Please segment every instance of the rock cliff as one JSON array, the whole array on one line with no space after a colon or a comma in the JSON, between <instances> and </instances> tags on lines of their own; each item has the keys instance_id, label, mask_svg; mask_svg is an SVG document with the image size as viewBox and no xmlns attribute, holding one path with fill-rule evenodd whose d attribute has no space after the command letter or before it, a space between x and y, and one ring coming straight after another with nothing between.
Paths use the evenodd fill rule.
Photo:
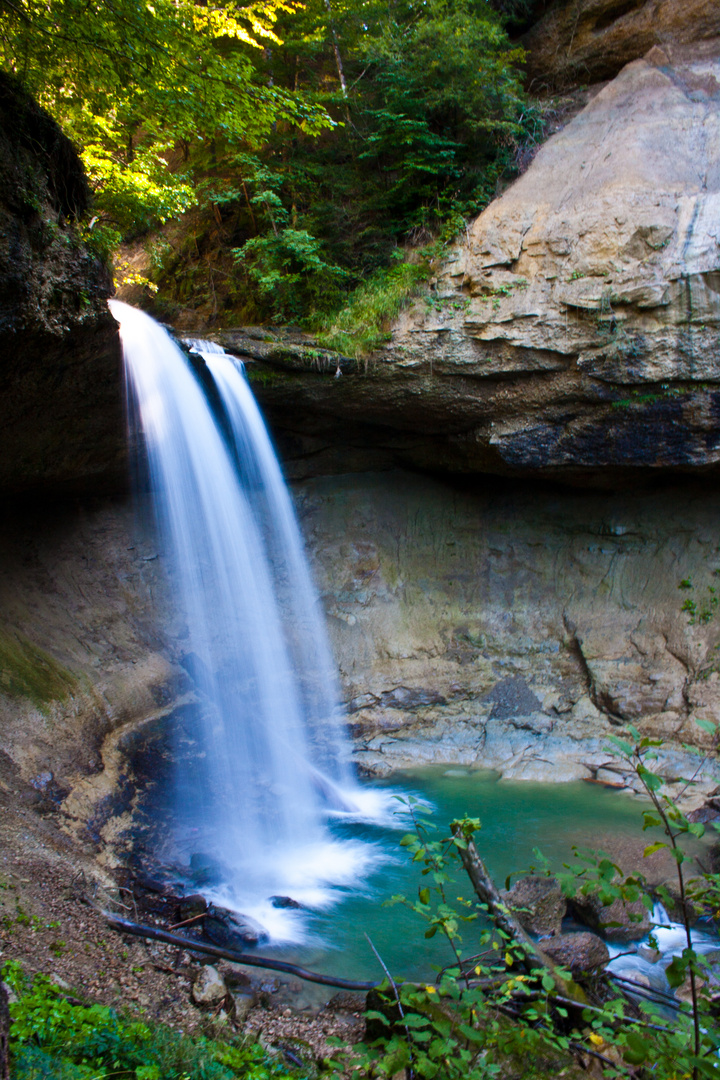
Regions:
<instances>
[{"instance_id":1,"label":"rock cliff","mask_svg":"<svg viewBox=\"0 0 720 1080\"><path fill-rule=\"evenodd\" d=\"M654 46L682 45L720 36L720 9L714 0L624 0L555 0L520 41L527 51L527 72L531 88L565 88L612 78L628 63L641 57Z\"/></svg>"},{"instance_id":2,"label":"rock cliff","mask_svg":"<svg viewBox=\"0 0 720 1080\"><path fill-rule=\"evenodd\" d=\"M672 471L717 471L720 450L720 44L707 41L687 48L654 48L596 94L582 112L542 147L527 172L477 219L440 269L431 289L408 308L394 328L390 344L363 364L346 364L343 378L333 378L337 366L317 353L263 353L241 336L225 333L225 343L258 358L257 391L273 418L297 441L298 464L334 443L347 449L339 464L382 458L439 470L546 476L572 481L614 483L627 477Z\"/></svg>"},{"instance_id":3,"label":"rock cliff","mask_svg":"<svg viewBox=\"0 0 720 1080\"><path fill-rule=\"evenodd\" d=\"M463 492L404 472L314 479L297 487L297 506L322 597L360 768L371 775L436 763L496 769L506 779L556 781L584 779L622 786L633 779L607 748L608 738L635 724L643 734L667 740L660 766L670 785L699 768L698 782L684 798L714 792L720 778L712 738L698 721L720 722L720 623L717 593L720 516L717 500L702 487L675 488L655 494L579 493L486 479L481 489ZM17 513L0 532L0 784L26 782L41 808L62 805L66 828L82 839L111 843L129 824L136 780L129 758L148 742L147 784L156 783L163 767L162 724L179 722L194 693L187 666L187 629L168 588L165 553L138 530L129 507L104 503L49 516L41 511ZM707 763L683 749L688 744L710 751Z\"/></svg>"},{"instance_id":4,"label":"rock cliff","mask_svg":"<svg viewBox=\"0 0 720 1080\"><path fill-rule=\"evenodd\" d=\"M107 310L106 300L113 290L108 268L82 244L76 219L89 208L90 192L76 151L54 122L7 76L0 72L0 338L2 345L0 367L0 489L4 493L51 486L56 493L119 485L124 474L124 445L118 328Z\"/></svg>"},{"instance_id":5,"label":"rock cliff","mask_svg":"<svg viewBox=\"0 0 720 1080\"><path fill-rule=\"evenodd\" d=\"M628 772L607 748L607 736L635 725L645 735L667 740L661 767L670 782L700 768L698 792L713 790L718 780L714 740L696 721L720 722L719 625L716 587L720 528L717 500L701 487L632 495L575 493L487 479L473 492L457 491L419 476L391 474L317 479L300 486L298 504L323 597L356 740L356 761L371 774L439 762L497 769L507 779L556 781L582 779L623 785ZM685 756L681 743L709 748L709 761Z\"/></svg>"}]
</instances>

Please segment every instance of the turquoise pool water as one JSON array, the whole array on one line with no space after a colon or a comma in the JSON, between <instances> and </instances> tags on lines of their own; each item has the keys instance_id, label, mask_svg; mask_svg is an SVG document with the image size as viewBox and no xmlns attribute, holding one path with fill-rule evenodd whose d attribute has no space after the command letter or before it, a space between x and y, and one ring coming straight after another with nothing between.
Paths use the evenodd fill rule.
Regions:
<instances>
[{"instance_id":1,"label":"turquoise pool water","mask_svg":"<svg viewBox=\"0 0 720 1080\"><path fill-rule=\"evenodd\" d=\"M411 794L432 808L432 820L438 825L438 835L447 835L450 820L466 815L481 818L481 827L475 842L498 885L503 888L506 877L539 866L538 849L554 870L573 859L573 846L597 848L622 836L641 838L643 801L629 794L582 782L555 785L501 780L496 774L442 766L395 774L391 781L376 783L406 798ZM337 823L333 828L339 836L375 843L385 856L361 891L336 892L337 904L308 918L309 941L302 946L264 947L259 952L278 956L323 972L355 979L381 979L383 974L364 934L368 935L394 975L412 979L433 978L436 968L453 962L448 945L439 935L429 941L424 938L425 922L402 904L386 906L385 901L397 893L415 899L419 885L428 883L421 875L422 864L411 865L398 840L413 827L408 823L406 808L399 801L396 828ZM448 889L449 898L472 896L468 880L460 868ZM476 922L464 930L464 951L470 952L481 931Z\"/></svg>"}]
</instances>

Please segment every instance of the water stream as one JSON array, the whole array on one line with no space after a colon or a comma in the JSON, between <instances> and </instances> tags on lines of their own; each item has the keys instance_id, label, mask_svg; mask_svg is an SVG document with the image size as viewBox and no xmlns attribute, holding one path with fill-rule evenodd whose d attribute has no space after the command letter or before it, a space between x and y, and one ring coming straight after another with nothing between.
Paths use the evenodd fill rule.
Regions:
<instances>
[{"instance_id":1,"label":"water stream","mask_svg":"<svg viewBox=\"0 0 720 1080\"><path fill-rule=\"evenodd\" d=\"M382 816L383 799L356 784L329 650L289 497L262 421L241 371L229 356L205 343L195 365L155 320L121 302L109 302L120 325L130 402L127 415L138 424L145 452L160 545L180 608L187 621L187 650L182 661L194 684L198 702L178 729L171 839L176 860L210 861L222 870L216 898L267 923L284 918L269 903L270 896L288 894L301 903L319 907L331 900L331 888L362 879L375 853L371 843L333 838L327 827L328 817L340 815L357 818ZM195 747L190 759L182 751L183 740Z\"/></svg>"}]
</instances>

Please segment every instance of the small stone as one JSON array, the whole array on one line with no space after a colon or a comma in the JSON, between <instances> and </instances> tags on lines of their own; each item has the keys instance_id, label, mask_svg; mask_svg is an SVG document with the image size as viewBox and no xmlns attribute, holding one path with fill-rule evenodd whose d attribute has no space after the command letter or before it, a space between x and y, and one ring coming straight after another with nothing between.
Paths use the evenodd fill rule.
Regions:
<instances>
[{"instance_id":1,"label":"small stone","mask_svg":"<svg viewBox=\"0 0 720 1080\"><path fill-rule=\"evenodd\" d=\"M241 994L233 994L234 1012L234 1021L239 1026L243 1024L252 1009L255 1002L253 995Z\"/></svg>"},{"instance_id":2,"label":"small stone","mask_svg":"<svg viewBox=\"0 0 720 1080\"><path fill-rule=\"evenodd\" d=\"M225 998L228 992L225 982L217 970L210 965L205 965L201 969L193 985L192 996L197 1005L210 1006L217 1004Z\"/></svg>"},{"instance_id":3,"label":"small stone","mask_svg":"<svg viewBox=\"0 0 720 1080\"><path fill-rule=\"evenodd\" d=\"M269 898L273 907L279 909L300 909L302 905L290 897L288 896L274 895Z\"/></svg>"},{"instance_id":4,"label":"small stone","mask_svg":"<svg viewBox=\"0 0 720 1080\"><path fill-rule=\"evenodd\" d=\"M221 961L217 964L217 968L229 988L233 991L238 988L243 988L240 992L245 993L250 992L246 989L253 986L252 978L249 973L239 965L226 961Z\"/></svg>"},{"instance_id":5,"label":"small stone","mask_svg":"<svg viewBox=\"0 0 720 1080\"><path fill-rule=\"evenodd\" d=\"M13 1004L18 1002L18 998L16 994L9 984L5 982L1 982L0 985L5 992L7 996L8 1004Z\"/></svg>"}]
</instances>

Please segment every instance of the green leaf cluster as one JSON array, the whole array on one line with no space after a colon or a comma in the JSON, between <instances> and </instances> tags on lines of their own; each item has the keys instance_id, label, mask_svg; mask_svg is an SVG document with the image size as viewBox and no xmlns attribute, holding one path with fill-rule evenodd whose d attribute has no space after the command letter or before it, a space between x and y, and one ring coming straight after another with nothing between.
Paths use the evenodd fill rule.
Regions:
<instances>
[{"instance_id":1,"label":"green leaf cluster","mask_svg":"<svg viewBox=\"0 0 720 1080\"><path fill-rule=\"evenodd\" d=\"M181 145L221 135L233 142L261 142L278 120L291 121L299 130L316 131L329 122L323 110L306 103L291 93L259 81L251 56L266 42L278 42L274 27L280 13L295 10L294 0L262 0L243 7L229 4L207 4L190 0L155 0L151 3L121 0L108 4L98 0L1 0L0 62L58 119L79 148L96 195L96 209L121 236L176 217L196 201L191 178L187 170L169 167L170 157Z\"/></svg>"},{"instance_id":2,"label":"green leaf cluster","mask_svg":"<svg viewBox=\"0 0 720 1080\"><path fill-rule=\"evenodd\" d=\"M573 1059L587 1069L589 1061L597 1061L604 1077L626 1080L700 1080L719 1076L720 1029L707 960L693 947L688 900L714 919L720 919L720 875L707 874L688 880L684 869L688 856L681 841L703 836L704 826L690 820L666 790L660 762L661 741L643 737L630 726L626 737L612 737L612 750L634 771L653 807L643 812L643 829L661 829L665 837L646 846L646 857L663 848L672 852L677 869L681 914L688 944L665 967L669 988L687 991L681 999L659 1006L649 993L631 998L617 996L611 983L592 975L583 982L589 998L580 996L567 971L528 969L521 945L487 923L488 908L474 901L450 901L446 891L458 853L473 841L480 823L472 818L452 823L451 835L442 839L417 800L404 802L415 828L399 841L426 880L419 887L416 900L393 896L391 903L405 903L426 923L425 937L444 934L453 959L431 985L410 985L398 979L384 983L367 1013L369 1038L335 1061L336 1072L349 1071L358 1077L392 1077L404 1070L406 1077L487 1078L505 1075L532 1076L567 1070ZM577 853L578 862L560 875L566 894L597 892L603 904L642 901L650 908L654 904L642 874L624 877L618 866L603 854ZM474 922L473 956L462 958L461 928ZM654 894L670 906L672 898L662 886Z\"/></svg>"},{"instance_id":3,"label":"green leaf cluster","mask_svg":"<svg viewBox=\"0 0 720 1080\"><path fill-rule=\"evenodd\" d=\"M10 1046L13 1077L17 1080L104 1080L113 1077L123 1080L231 1080L239 1076L252 1080L268 1080L293 1075L284 1065L270 1057L258 1043L240 1041L224 1043L203 1037L190 1038L161 1025L122 1017L113 1009L97 1004L85 1005L67 996L45 976L38 975L31 981L27 980L18 962L8 962L2 970L2 977L16 993L18 1001L11 1004Z\"/></svg>"}]
</instances>

